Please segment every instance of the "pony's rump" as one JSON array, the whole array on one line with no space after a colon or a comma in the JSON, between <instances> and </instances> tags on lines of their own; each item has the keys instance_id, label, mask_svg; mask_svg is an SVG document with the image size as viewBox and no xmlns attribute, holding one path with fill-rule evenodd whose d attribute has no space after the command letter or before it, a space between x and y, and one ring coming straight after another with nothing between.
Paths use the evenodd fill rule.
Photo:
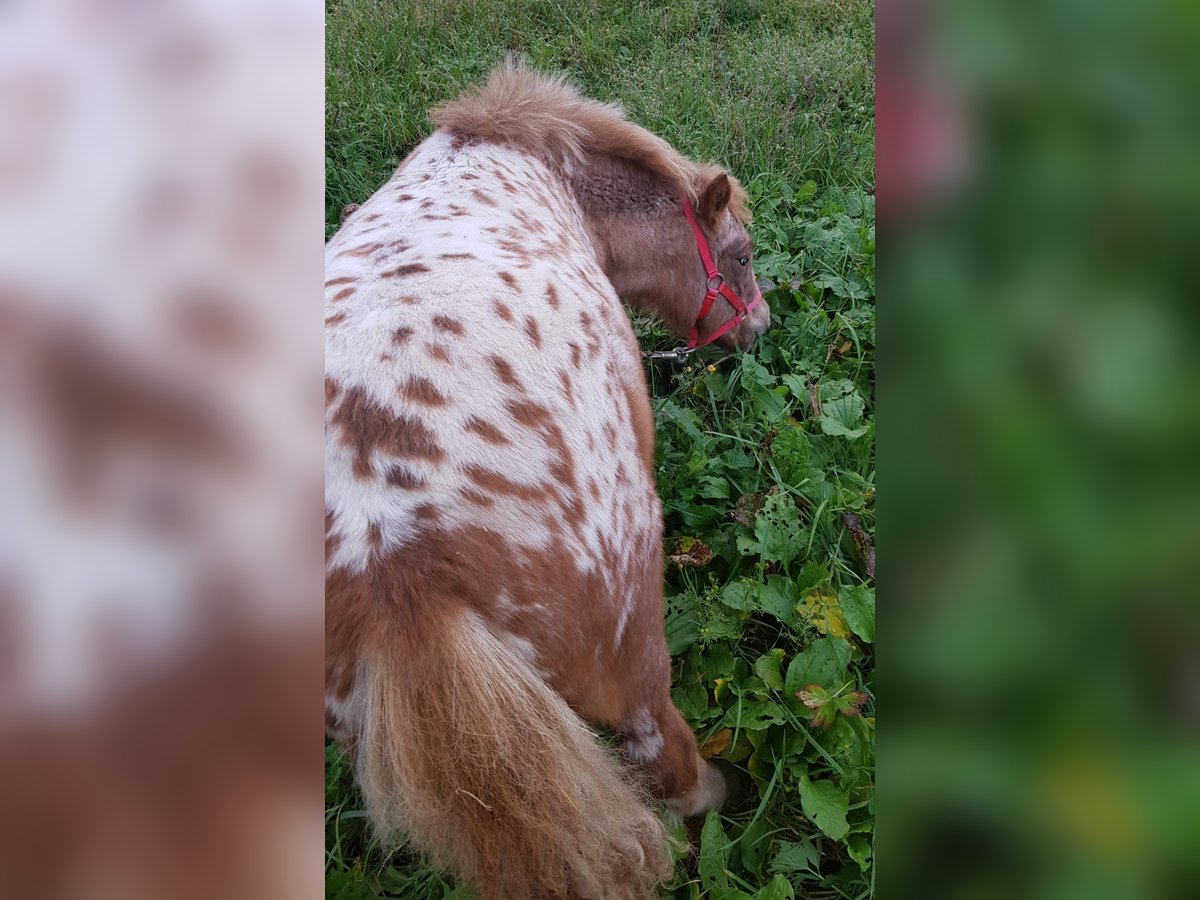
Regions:
<instances>
[{"instance_id":1,"label":"pony's rump","mask_svg":"<svg viewBox=\"0 0 1200 900\"><path fill-rule=\"evenodd\" d=\"M536 898L649 898L671 871L669 840L659 819L623 777L617 763L580 719L515 650L493 634L476 614L461 610L429 621L418 633L395 631L376 635L363 663L360 701L363 726L355 748L357 774L373 825L385 840L405 836L437 864L475 883L486 900L532 900Z\"/></svg>"}]
</instances>

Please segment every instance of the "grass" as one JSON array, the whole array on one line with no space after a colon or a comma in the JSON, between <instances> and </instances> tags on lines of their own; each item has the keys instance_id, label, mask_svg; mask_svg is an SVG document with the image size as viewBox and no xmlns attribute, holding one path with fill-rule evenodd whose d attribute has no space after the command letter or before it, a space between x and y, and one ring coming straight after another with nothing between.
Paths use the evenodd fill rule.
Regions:
<instances>
[{"instance_id":1,"label":"grass","mask_svg":"<svg viewBox=\"0 0 1200 900\"><path fill-rule=\"evenodd\" d=\"M870 897L874 892L874 549L874 394L873 5L867 0L694 0L661 4L573 0L514 3L330 1L327 6L327 231L335 230L342 206L367 198L429 129L425 110L481 78L505 51L520 50L537 66L568 73L590 96L619 101L633 117L693 157L723 162L744 181L754 200L755 271L781 285L769 294L774 327L749 353L725 356L711 349L691 368L655 363L647 369L656 416L659 489L666 509L666 629L675 664L675 700L709 754L723 756L744 769L755 787L743 807L705 821L696 859L681 860L667 896L678 898ZM327 747L327 897L467 898L472 893L403 851L388 855L369 840L345 759ZM670 347L672 340L653 322L637 319L634 324L644 347Z\"/></svg>"}]
</instances>

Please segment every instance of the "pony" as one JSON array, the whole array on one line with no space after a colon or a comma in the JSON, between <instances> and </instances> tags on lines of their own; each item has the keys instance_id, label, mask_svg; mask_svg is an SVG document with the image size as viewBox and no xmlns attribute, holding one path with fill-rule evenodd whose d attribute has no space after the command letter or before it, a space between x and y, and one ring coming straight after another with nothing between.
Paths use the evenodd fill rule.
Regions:
<instances>
[{"instance_id":1,"label":"pony","mask_svg":"<svg viewBox=\"0 0 1200 900\"><path fill-rule=\"evenodd\" d=\"M654 426L639 348L621 303L656 314L694 347L710 342L743 349L768 327L771 315L754 281L745 191L724 168L690 161L612 106L585 98L569 84L508 59L482 85L430 113L437 130L415 148L387 183L349 215L326 248L326 717L328 733L348 749L373 827L387 840L406 838L436 864L475 884L485 898L645 898L671 873L671 842L656 805L688 818L720 805L728 792L722 771L699 755L695 738L670 699L670 664L663 629L662 510L655 483ZM614 731L617 755L596 737L593 725Z\"/></svg>"}]
</instances>

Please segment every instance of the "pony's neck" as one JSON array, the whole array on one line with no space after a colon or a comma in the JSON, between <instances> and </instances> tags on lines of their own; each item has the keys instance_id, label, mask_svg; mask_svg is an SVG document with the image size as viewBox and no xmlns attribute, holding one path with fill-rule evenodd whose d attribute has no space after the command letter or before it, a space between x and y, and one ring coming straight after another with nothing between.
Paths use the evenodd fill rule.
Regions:
<instances>
[{"instance_id":1,"label":"pony's neck","mask_svg":"<svg viewBox=\"0 0 1200 900\"><path fill-rule=\"evenodd\" d=\"M676 293L668 282L671 274L695 268L695 249L690 231L680 208L679 193L662 178L622 160L611 157L589 155L584 164L575 166L570 176L570 186L583 212L585 224L603 270L621 300L635 310L657 314L670 327L684 333L690 325L690 311L663 301Z\"/></svg>"}]
</instances>

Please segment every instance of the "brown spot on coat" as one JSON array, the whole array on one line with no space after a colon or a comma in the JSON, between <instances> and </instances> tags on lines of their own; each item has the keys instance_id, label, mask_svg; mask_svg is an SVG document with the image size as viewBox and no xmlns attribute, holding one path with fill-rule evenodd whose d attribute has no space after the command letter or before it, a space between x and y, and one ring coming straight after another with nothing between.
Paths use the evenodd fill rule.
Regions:
<instances>
[{"instance_id":1,"label":"brown spot on coat","mask_svg":"<svg viewBox=\"0 0 1200 900\"><path fill-rule=\"evenodd\" d=\"M508 285L514 289L518 286L515 277L510 273L506 271L501 271L497 273L498 277Z\"/></svg>"},{"instance_id":2,"label":"brown spot on coat","mask_svg":"<svg viewBox=\"0 0 1200 900\"><path fill-rule=\"evenodd\" d=\"M508 306L497 299L493 299L492 302L494 310L499 318L511 323L514 319L512 311Z\"/></svg>"},{"instance_id":3,"label":"brown spot on coat","mask_svg":"<svg viewBox=\"0 0 1200 900\"><path fill-rule=\"evenodd\" d=\"M411 263L399 266L395 269L382 273L380 277L386 278L403 277L414 274L430 272L430 270L427 266L421 263Z\"/></svg>"},{"instance_id":4,"label":"brown spot on coat","mask_svg":"<svg viewBox=\"0 0 1200 900\"><path fill-rule=\"evenodd\" d=\"M490 207L497 207L498 205L491 197L479 189L474 187L472 190L472 196L481 203Z\"/></svg>"},{"instance_id":5,"label":"brown spot on coat","mask_svg":"<svg viewBox=\"0 0 1200 900\"><path fill-rule=\"evenodd\" d=\"M451 333L458 337L464 335L464 327L458 320L442 315L433 316L432 322L433 326L439 330Z\"/></svg>"},{"instance_id":6,"label":"brown spot on coat","mask_svg":"<svg viewBox=\"0 0 1200 900\"><path fill-rule=\"evenodd\" d=\"M564 395L569 404L574 408L575 402L573 392L573 383L567 371L564 369L559 372Z\"/></svg>"},{"instance_id":7,"label":"brown spot on coat","mask_svg":"<svg viewBox=\"0 0 1200 900\"><path fill-rule=\"evenodd\" d=\"M383 248L385 245L379 242L374 242L354 248L342 251L335 256L335 260L346 257L365 257Z\"/></svg>"},{"instance_id":8,"label":"brown spot on coat","mask_svg":"<svg viewBox=\"0 0 1200 900\"><path fill-rule=\"evenodd\" d=\"M489 361L501 382L507 386L520 390L524 389L512 366L508 361L498 356L493 355L489 357Z\"/></svg>"},{"instance_id":9,"label":"brown spot on coat","mask_svg":"<svg viewBox=\"0 0 1200 900\"><path fill-rule=\"evenodd\" d=\"M331 417L331 423L340 430L342 443L356 452L352 467L355 477L366 478L375 476L371 456L376 451L395 457L419 459L435 462L441 461L445 454L436 442L434 434L419 420L402 415L395 415L374 402L360 386L347 390L343 400Z\"/></svg>"},{"instance_id":10,"label":"brown spot on coat","mask_svg":"<svg viewBox=\"0 0 1200 900\"><path fill-rule=\"evenodd\" d=\"M511 443L508 438L493 425L477 417L471 417L465 425L466 430L477 435L492 444L502 445Z\"/></svg>"},{"instance_id":11,"label":"brown spot on coat","mask_svg":"<svg viewBox=\"0 0 1200 900\"><path fill-rule=\"evenodd\" d=\"M460 488L460 493L463 498L474 505L486 508L490 508L494 506L494 498L481 493L471 488Z\"/></svg>"},{"instance_id":12,"label":"brown spot on coat","mask_svg":"<svg viewBox=\"0 0 1200 900\"><path fill-rule=\"evenodd\" d=\"M544 486L529 485L511 480L502 473L476 465L464 467L464 473L473 482L485 491L497 495L509 496L528 501L543 501L553 496L553 491Z\"/></svg>"},{"instance_id":13,"label":"brown spot on coat","mask_svg":"<svg viewBox=\"0 0 1200 900\"><path fill-rule=\"evenodd\" d=\"M541 349L541 339L540 334L536 320L530 316L525 316L525 331L530 340L536 348Z\"/></svg>"},{"instance_id":14,"label":"brown spot on coat","mask_svg":"<svg viewBox=\"0 0 1200 900\"><path fill-rule=\"evenodd\" d=\"M394 466L387 471L386 480L389 485L400 489L411 490L422 488L426 486L426 482L402 466Z\"/></svg>"},{"instance_id":15,"label":"brown spot on coat","mask_svg":"<svg viewBox=\"0 0 1200 900\"><path fill-rule=\"evenodd\" d=\"M425 378L414 376L409 379L401 389L402 394L410 401L419 405L430 407L441 407L446 405L447 399L436 387L431 381Z\"/></svg>"},{"instance_id":16,"label":"brown spot on coat","mask_svg":"<svg viewBox=\"0 0 1200 900\"><path fill-rule=\"evenodd\" d=\"M617 433L615 429L610 423L606 422L603 426L603 432L607 441L610 452L615 453L617 449Z\"/></svg>"},{"instance_id":17,"label":"brown spot on coat","mask_svg":"<svg viewBox=\"0 0 1200 900\"><path fill-rule=\"evenodd\" d=\"M392 339L392 344L398 346L404 344L414 333L413 327L404 327L398 328L393 332Z\"/></svg>"},{"instance_id":18,"label":"brown spot on coat","mask_svg":"<svg viewBox=\"0 0 1200 900\"><path fill-rule=\"evenodd\" d=\"M552 420L550 410L542 404L528 401L510 401L505 404L507 410L518 423L528 427L542 427L548 425Z\"/></svg>"}]
</instances>

